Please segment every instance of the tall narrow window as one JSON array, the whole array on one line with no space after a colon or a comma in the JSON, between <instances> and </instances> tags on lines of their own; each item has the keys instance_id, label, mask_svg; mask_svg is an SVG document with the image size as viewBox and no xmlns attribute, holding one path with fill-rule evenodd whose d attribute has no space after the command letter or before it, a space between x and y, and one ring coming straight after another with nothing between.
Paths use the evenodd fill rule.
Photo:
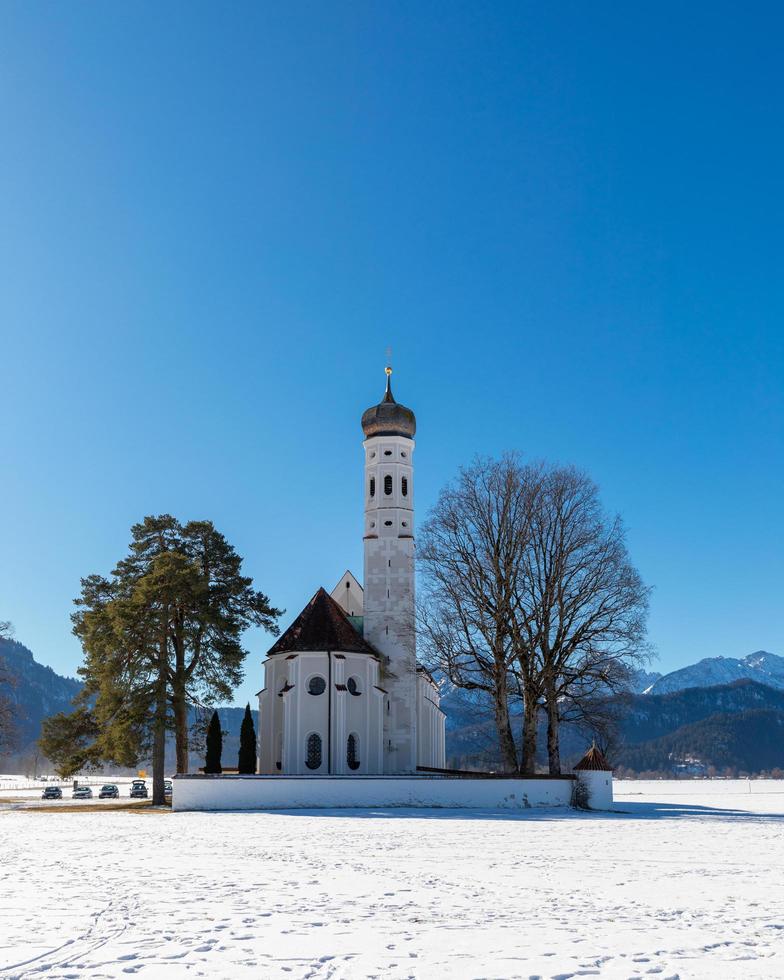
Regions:
<instances>
[{"instance_id":1,"label":"tall narrow window","mask_svg":"<svg viewBox=\"0 0 784 980\"><path fill-rule=\"evenodd\" d=\"M375 496L375 478L371 476L369 484L369 494L371 498Z\"/></svg>"},{"instance_id":2,"label":"tall narrow window","mask_svg":"<svg viewBox=\"0 0 784 980\"><path fill-rule=\"evenodd\" d=\"M322 741L320 735L313 733L308 736L306 746L307 753L306 756L306 767L312 770L315 770L321 767L322 761Z\"/></svg>"},{"instance_id":3,"label":"tall narrow window","mask_svg":"<svg viewBox=\"0 0 784 980\"><path fill-rule=\"evenodd\" d=\"M408 493L408 482L406 476L402 477L401 486L402 496L406 497Z\"/></svg>"},{"instance_id":4,"label":"tall narrow window","mask_svg":"<svg viewBox=\"0 0 784 980\"><path fill-rule=\"evenodd\" d=\"M353 733L348 736L347 743L347 763L350 770L355 771L360 767L360 765L358 746L358 737Z\"/></svg>"},{"instance_id":5,"label":"tall narrow window","mask_svg":"<svg viewBox=\"0 0 784 980\"><path fill-rule=\"evenodd\" d=\"M393 484L392 480L392 476L388 474L384 478L384 491L385 495L392 495L392 488Z\"/></svg>"}]
</instances>

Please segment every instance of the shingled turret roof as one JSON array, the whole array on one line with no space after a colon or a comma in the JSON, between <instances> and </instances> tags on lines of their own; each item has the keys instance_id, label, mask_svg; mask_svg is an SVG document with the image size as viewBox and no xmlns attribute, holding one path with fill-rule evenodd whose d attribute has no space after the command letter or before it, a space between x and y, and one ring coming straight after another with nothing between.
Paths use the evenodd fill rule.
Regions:
<instances>
[{"instance_id":1,"label":"shingled turret roof","mask_svg":"<svg viewBox=\"0 0 784 980\"><path fill-rule=\"evenodd\" d=\"M574 766L574 771L584 771L588 770L601 771L612 771L612 767L607 761L601 751L594 745L587 752L582 759Z\"/></svg>"},{"instance_id":2,"label":"shingled turret roof","mask_svg":"<svg viewBox=\"0 0 784 980\"><path fill-rule=\"evenodd\" d=\"M300 614L268 652L269 655L302 651L332 651L364 653L377 656L377 652L356 630L341 607L322 587L315 594Z\"/></svg>"}]
</instances>

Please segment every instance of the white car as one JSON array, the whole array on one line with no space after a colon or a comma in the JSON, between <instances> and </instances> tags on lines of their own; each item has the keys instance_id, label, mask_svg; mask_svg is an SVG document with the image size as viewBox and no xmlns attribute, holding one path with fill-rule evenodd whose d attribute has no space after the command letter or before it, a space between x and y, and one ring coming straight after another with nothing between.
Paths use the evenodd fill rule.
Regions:
<instances>
[{"instance_id":1,"label":"white car","mask_svg":"<svg viewBox=\"0 0 784 980\"><path fill-rule=\"evenodd\" d=\"M81 786L73 790L72 795L72 799L92 799L93 795L92 790L89 786Z\"/></svg>"}]
</instances>

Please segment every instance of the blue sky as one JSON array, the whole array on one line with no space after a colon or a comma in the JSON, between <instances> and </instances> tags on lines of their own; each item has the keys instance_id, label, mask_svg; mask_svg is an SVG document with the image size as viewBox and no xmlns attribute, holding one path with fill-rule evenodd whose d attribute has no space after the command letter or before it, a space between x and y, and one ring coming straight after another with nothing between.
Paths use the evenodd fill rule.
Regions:
<instances>
[{"instance_id":1,"label":"blue sky","mask_svg":"<svg viewBox=\"0 0 784 980\"><path fill-rule=\"evenodd\" d=\"M606 507L625 516L633 559L654 589L650 626L662 670L715 654L741 656L760 647L783 654L782 585L784 150L780 4L449 3L123 4L20 3L0 6L0 365L0 613L43 663L73 674L81 657L68 620L81 575L109 571L127 547L130 525L150 512L213 520L246 559L246 569L291 620L319 584L331 587L347 565L361 576L361 412L382 395L385 347L393 346L396 396L417 411L417 510L421 520L443 483L477 452L512 450L585 467L600 484ZM249 634L248 678L237 701L259 690L265 635Z\"/></svg>"}]
</instances>

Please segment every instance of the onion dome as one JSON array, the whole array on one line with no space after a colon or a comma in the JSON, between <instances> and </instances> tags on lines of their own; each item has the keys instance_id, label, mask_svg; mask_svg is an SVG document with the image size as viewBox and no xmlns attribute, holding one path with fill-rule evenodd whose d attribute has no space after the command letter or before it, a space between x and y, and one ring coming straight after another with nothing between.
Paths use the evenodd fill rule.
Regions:
<instances>
[{"instance_id":1,"label":"onion dome","mask_svg":"<svg viewBox=\"0 0 784 980\"><path fill-rule=\"evenodd\" d=\"M384 397L380 403L366 410L362 417L361 423L365 438L377 436L401 436L413 438L416 430L416 421L414 413L411 409L397 403L392 395L391 384L391 378L392 368L386 367L387 383Z\"/></svg>"}]
</instances>

